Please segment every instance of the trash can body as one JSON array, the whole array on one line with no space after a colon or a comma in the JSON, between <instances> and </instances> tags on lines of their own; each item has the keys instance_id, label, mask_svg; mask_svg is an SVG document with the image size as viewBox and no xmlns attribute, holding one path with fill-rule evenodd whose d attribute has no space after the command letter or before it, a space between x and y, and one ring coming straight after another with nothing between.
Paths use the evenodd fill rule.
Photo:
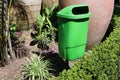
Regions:
<instances>
[{"instance_id":1,"label":"trash can body","mask_svg":"<svg viewBox=\"0 0 120 80\"><path fill-rule=\"evenodd\" d=\"M67 60L73 60L81 57L85 55L84 54L86 46L87 39L88 29L88 24L90 13L88 12L88 6L86 5L71 5L73 6L69 6L65 8L57 13L58 19L58 39L59 53L60 57L61 57ZM82 8L87 9L87 10L82 12L81 10ZM74 9L76 10L74 14Z\"/></svg>"}]
</instances>

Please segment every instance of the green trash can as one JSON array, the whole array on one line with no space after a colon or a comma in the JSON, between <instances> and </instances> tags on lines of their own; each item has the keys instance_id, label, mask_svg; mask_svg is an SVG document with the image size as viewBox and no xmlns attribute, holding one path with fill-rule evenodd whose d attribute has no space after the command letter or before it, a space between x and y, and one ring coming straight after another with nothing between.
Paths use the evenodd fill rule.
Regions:
<instances>
[{"instance_id":1,"label":"green trash can","mask_svg":"<svg viewBox=\"0 0 120 80\"><path fill-rule=\"evenodd\" d=\"M88 31L88 26L89 18L91 15L91 13L90 13L87 5L85 4L81 4L77 5L72 5L64 8L58 12L57 11L58 21L58 40L59 52L59 56L67 60L73 60L84 56L84 54L86 46Z\"/></svg>"}]
</instances>

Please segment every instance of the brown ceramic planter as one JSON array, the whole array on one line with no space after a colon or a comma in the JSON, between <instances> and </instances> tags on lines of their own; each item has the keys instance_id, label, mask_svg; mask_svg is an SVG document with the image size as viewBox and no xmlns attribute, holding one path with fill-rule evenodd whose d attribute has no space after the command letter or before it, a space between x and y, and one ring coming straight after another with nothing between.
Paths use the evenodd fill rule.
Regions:
<instances>
[{"instance_id":1,"label":"brown ceramic planter","mask_svg":"<svg viewBox=\"0 0 120 80\"><path fill-rule=\"evenodd\" d=\"M17 0L24 3L23 6L25 9L27 13L29 22L29 27L33 27L33 23L36 22L39 12L40 14L41 6L41 1L43 0L34 0L36 1L32 0ZM28 29L27 19L26 18L23 20L19 19L21 18L17 16L16 18L16 15L20 15L20 12L19 11L15 12L15 8L13 8L14 11L13 12L11 11L12 12L11 15L11 19L12 23L17 24L18 28L17 29L19 30Z\"/></svg>"},{"instance_id":2,"label":"brown ceramic planter","mask_svg":"<svg viewBox=\"0 0 120 80\"><path fill-rule=\"evenodd\" d=\"M61 9L69 5L76 4L88 4L90 11L92 14L91 19L90 17L89 30L88 35L87 48L90 49L96 45L99 44L105 34L106 31L110 22L112 16L114 4L114 0L59 0L59 9Z\"/></svg>"},{"instance_id":3,"label":"brown ceramic planter","mask_svg":"<svg viewBox=\"0 0 120 80\"><path fill-rule=\"evenodd\" d=\"M29 9L25 10L27 11L28 16L31 16L35 22L37 18L37 17L40 12L41 8L41 4L42 0L18 0L26 4L23 6Z\"/></svg>"},{"instance_id":4,"label":"brown ceramic planter","mask_svg":"<svg viewBox=\"0 0 120 80\"><path fill-rule=\"evenodd\" d=\"M57 5L58 5L58 0L42 0L43 4L45 4L45 6L50 7L54 4Z\"/></svg>"}]
</instances>

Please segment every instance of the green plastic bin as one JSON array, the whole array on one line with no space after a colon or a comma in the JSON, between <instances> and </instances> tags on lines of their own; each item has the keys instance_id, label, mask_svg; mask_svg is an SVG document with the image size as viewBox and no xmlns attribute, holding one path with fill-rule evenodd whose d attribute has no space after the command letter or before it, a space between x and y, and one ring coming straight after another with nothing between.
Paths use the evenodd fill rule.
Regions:
<instances>
[{"instance_id":1,"label":"green plastic bin","mask_svg":"<svg viewBox=\"0 0 120 80\"><path fill-rule=\"evenodd\" d=\"M88 31L88 22L90 21L88 21L91 14L89 11L88 6L85 4L82 4L78 5L72 5L64 8L58 12L57 11L58 21L58 40L59 52L59 56L67 60L73 60L84 56L84 54L86 46Z\"/></svg>"}]
</instances>

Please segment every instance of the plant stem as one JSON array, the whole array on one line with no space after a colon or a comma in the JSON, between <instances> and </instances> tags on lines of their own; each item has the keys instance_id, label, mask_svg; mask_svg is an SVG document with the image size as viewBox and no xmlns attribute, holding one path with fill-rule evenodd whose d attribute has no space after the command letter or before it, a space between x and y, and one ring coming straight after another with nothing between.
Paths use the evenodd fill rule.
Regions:
<instances>
[{"instance_id":1,"label":"plant stem","mask_svg":"<svg viewBox=\"0 0 120 80\"><path fill-rule=\"evenodd\" d=\"M69 61L67 60L65 60L67 68L68 69L70 69L69 65Z\"/></svg>"},{"instance_id":2,"label":"plant stem","mask_svg":"<svg viewBox=\"0 0 120 80\"><path fill-rule=\"evenodd\" d=\"M14 61L15 57L15 54L13 53L11 41L10 34L10 30L8 33L8 44L10 52L11 57Z\"/></svg>"}]
</instances>

